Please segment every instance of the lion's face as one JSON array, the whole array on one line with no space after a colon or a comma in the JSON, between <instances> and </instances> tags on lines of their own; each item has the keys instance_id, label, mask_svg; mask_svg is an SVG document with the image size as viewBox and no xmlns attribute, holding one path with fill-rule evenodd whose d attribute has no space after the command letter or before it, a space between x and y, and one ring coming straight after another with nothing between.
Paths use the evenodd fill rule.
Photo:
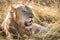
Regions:
<instances>
[{"instance_id":1,"label":"lion's face","mask_svg":"<svg viewBox=\"0 0 60 40\"><path fill-rule=\"evenodd\" d=\"M33 21L33 17L34 17L31 9L28 7L24 5L19 7L18 7L15 13L16 13L17 20L16 18L17 24L21 25L20 24L20 23L26 27L30 27L31 26Z\"/></svg>"}]
</instances>

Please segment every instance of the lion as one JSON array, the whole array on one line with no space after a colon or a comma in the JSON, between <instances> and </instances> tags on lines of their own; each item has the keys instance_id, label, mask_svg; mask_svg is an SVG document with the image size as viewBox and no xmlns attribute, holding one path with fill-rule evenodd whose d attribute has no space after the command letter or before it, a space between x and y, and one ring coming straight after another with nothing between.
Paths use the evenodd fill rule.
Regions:
<instances>
[{"instance_id":1,"label":"lion","mask_svg":"<svg viewBox=\"0 0 60 40\"><path fill-rule=\"evenodd\" d=\"M18 31L19 34L22 37L24 36L23 34L25 34L25 33L29 35L30 35L29 32L31 29L33 27L31 26L33 21L34 14L33 16L32 9L29 7L23 4L17 5L15 8L14 6L10 6L10 10L7 15L4 21L3 21L3 23L2 23L2 29L4 29L5 32L6 32L6 36L8 37L5 39L10 40L11 39L12 40L12 38L9 31L9 29L10 28L9 25L13 25L16 29ZM28 32L28 33L27 33Z\"/></svg>"}]
</instances>

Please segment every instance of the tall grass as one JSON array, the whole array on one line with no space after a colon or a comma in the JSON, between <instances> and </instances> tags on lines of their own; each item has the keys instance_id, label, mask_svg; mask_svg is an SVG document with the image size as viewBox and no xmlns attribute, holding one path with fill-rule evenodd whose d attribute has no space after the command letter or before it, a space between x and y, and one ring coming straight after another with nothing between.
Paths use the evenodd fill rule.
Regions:
<instances>
[{"instance_id":1,"label":"tall grass","mask_svg":"<svg viewBox=\"0 0 60 40\"><path fill-rule=\"evenodd\" d=\"M22 2L23 4L27 4L27 5L30 4L32 6L32 10L34 15L34 23L37 23L41 25L50 28L53 32L50 33L50 32L45 34L39 34L37 35L36 40L40 40L41 39L41 40L60 40L60 0L39 0L39 1L38 0L32 0L32 1L29 1L29 0L21 0L21 1L19 1L20 4ZM0 26L6 15L6 13L3 14L3 13L0 13ZM16 1L14 0L11 1L11 0L9 0L11 5L12 4L15 3L15 4L18 4L18 3L16 3ZM3 6L1 5L0 10L4 9L5 6ZM8 2L9 1L3 0L4 1L0 0L0 3L1 1L5 3L5 1ZM6 3L6 5L9 5ZM5 5L4 3L3 5ZM12 2L14 2L12 3ZM5 9L6 10L6 8ZM32 3L33 3L33 4ZM31 4L32 4L32 5Z\"/></svg>"}]
</instances>

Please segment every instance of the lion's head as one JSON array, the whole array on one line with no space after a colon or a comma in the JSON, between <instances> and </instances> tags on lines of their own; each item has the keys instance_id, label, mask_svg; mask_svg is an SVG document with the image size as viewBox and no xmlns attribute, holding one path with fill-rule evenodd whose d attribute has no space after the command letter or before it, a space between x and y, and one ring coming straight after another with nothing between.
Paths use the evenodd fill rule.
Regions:
<instances>
[{"instance_id":1,"label":"lion's head","mask_svg":"<svg viewBox=\"0 0 60 40\"><path fill-rule=\"evenodd\" d=\"M10 11L13 15L14 21L18 24L17 28L18 32L21 32L22 30L22 32L30 29L31 28L32 28L31 24L32 25L34 14L33 16L32 9L25 5L22 4L20 5L19 6L14 8L15 7L11 7L11 10Z\"/></svg>"}]
</instances>

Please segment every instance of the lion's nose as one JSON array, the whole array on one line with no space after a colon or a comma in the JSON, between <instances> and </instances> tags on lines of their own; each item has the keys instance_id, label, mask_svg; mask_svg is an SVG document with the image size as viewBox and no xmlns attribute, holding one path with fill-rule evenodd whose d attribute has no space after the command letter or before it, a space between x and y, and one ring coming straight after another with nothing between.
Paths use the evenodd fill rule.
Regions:
<instances>
[{"instance_id":1,"label":"lion's nose","mask_svg":"<svg viewBox=\"0 0 60 40\"><path fill-rule=\"evenodd\" d=\"M29 18L33 18L32 14L31 16L30 14Z\"/></svg>"},{"instance_id":2,"label":"lion's nose","mask_svg":"<svg viewBox=\"0 0 60 40\"><path fill-rule=\"evenodd\" d=\"M31 15L29 18L33 18Z\"/></svg>"},{"instance_id":3,"label":"lion's nose","mask_svg":"<svg viewBox=\"0 0 60 40\"><path fill-rule=\"evenodd\" d=\"M31 22L32 20L33 22L34 17L33 19L33 16L29 16Z\"/></svg>"}]
</instances>

